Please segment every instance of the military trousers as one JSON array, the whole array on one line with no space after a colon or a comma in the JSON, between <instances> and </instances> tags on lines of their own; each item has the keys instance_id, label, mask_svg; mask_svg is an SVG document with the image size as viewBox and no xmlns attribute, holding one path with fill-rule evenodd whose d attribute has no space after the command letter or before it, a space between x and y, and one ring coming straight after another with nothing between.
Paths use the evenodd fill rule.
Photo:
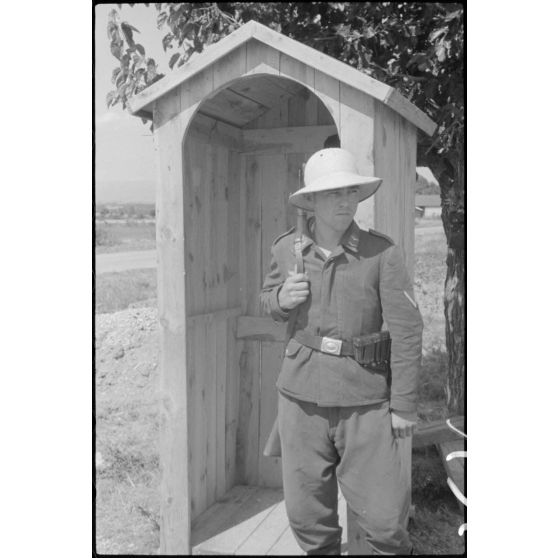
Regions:
<instances>
[{"instance_id":1,"label":"military trousers","mask_svg":"<svg viewBox=\"0 0 558 558\"><path fill-rule=\"evenodd\" d=\"M289 522L299 546L308 554L341 554L341 531L338 515L338 485L366 535L366 541L370 548L370 554L409 554L412 549L406 527L411 497L409 483L402 468L397 442L392 433L390 412L387 404L344 407L321 407L316 404L298 400L280 393L278 405L278 425L281 442L284 495Z\"/></svg>"}]
</instances>

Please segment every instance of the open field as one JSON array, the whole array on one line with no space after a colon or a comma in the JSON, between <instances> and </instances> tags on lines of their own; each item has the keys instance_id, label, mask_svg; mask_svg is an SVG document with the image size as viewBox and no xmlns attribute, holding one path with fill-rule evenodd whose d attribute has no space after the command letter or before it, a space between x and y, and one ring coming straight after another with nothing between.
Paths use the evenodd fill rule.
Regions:
<instances>
[{"instance_id":1,"label":"open field","mask_svg":"<svg viewBox=\"0 0 558 558\"><path fill-rule=\"evenodd\" d=\"M96 254L141 250L155 249L155 223L151 220L144 220L128 219L130 220L96 220L95 231L96 240L95 249Z\"/></svg>"},{"instance_id":2,"label":"open field","mask_svg":"<svg viewBox=\"0 0 558 558\"><path fill-rule=\"evenodd\" d=\"M156 269L103 274L96 278L96 418L98 460L96 485L97 553L156 554L158 549L159 523L158 404L158 333L156 303ZM423 365L420 381L419 418L428 421L443 417L445 412L444 395L445 353L443 308L442 296L445 273L445 244L443 232L416 237L415 294L425 322ZM453 495L446 484L446 473L434 447L413 450L413 500L417 512L409 527L417 554L460 554L464 552L463 538L458 536L457 529L464 520Z\"/></svg>"}]
</instances>

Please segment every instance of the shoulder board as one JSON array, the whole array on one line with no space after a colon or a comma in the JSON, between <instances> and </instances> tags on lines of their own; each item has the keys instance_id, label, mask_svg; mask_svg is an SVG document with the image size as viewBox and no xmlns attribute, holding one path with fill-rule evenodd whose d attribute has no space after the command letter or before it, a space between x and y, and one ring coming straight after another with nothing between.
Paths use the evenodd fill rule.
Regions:
<instances>
[{"instance_id":1,"label":"shoulder board","mask_svg":"<svg viewBox=\"0 0 558 558\"><path fill-rule=\"evenodd\" d=\"M373 229L369 229L367 232L373 236L376 236L384 239L388 241L390 244L395 245L395 243L393 239L388 236Z\"/></svg>"},{"instance_id":2,"label":"shoulder board","mask_svg":"<svg viewBox=\"0 0 558 558\"><path fill-rule=\"evenodd\" d=\"M278 236L272 243L272 246L276 244L283 238L295 232L295 228L297 227L292 227L292 228Z\"/></svg>"}]
</instances>

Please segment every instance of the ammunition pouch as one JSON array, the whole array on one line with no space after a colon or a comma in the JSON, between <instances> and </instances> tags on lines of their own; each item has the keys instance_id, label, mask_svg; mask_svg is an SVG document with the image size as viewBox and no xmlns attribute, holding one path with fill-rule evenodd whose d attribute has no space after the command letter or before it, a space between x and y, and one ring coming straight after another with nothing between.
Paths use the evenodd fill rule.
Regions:
<instances>
[{"instance_id":1,"label":"ammunition pouch","mask_svg":"<svg viewBox=\"0 0 558 558\"><path fill-rule=\"evenodd\" d=\"M391 339L388 331L381 331L379 332L352 338L355 360L364 367L372 368L381 367L389 367L391 350Z\"/></svg>"}]
</instances>

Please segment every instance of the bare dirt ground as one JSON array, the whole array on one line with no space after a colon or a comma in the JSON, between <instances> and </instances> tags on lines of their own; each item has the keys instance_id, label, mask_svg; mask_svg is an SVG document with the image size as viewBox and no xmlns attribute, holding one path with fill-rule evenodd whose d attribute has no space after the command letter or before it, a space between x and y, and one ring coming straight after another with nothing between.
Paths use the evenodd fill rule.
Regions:
<instances>
[{"instance_id":1,"label":"bare dirt ground","mask_svg":"<svg viewBox=\"0 0 558 558\"><path fill-rule=\"evenodd\" d=\"M154 284L139 272L107 274L97 286L103 293L102 305L97 311L95 327L96 369L96 527L97 553L110 554L156 554L158 550L159 528L158 398L158 332ZM427 235L417 243L417 259L415 269L415 295L425 322L424 347L419 414L422 420L431 420L444 416L443 378L445 373L445 353L442 293L445 267L443 241L435 235ZM456 534L463 517L446 483L446 475L435 447L413 452L413 500L416 506L416 515L409 528L417 554L460 554L464 552L464 540ZM135 280L144 286L138 288L131 302L129 293Z\"/></svg>"}]
</instances>

